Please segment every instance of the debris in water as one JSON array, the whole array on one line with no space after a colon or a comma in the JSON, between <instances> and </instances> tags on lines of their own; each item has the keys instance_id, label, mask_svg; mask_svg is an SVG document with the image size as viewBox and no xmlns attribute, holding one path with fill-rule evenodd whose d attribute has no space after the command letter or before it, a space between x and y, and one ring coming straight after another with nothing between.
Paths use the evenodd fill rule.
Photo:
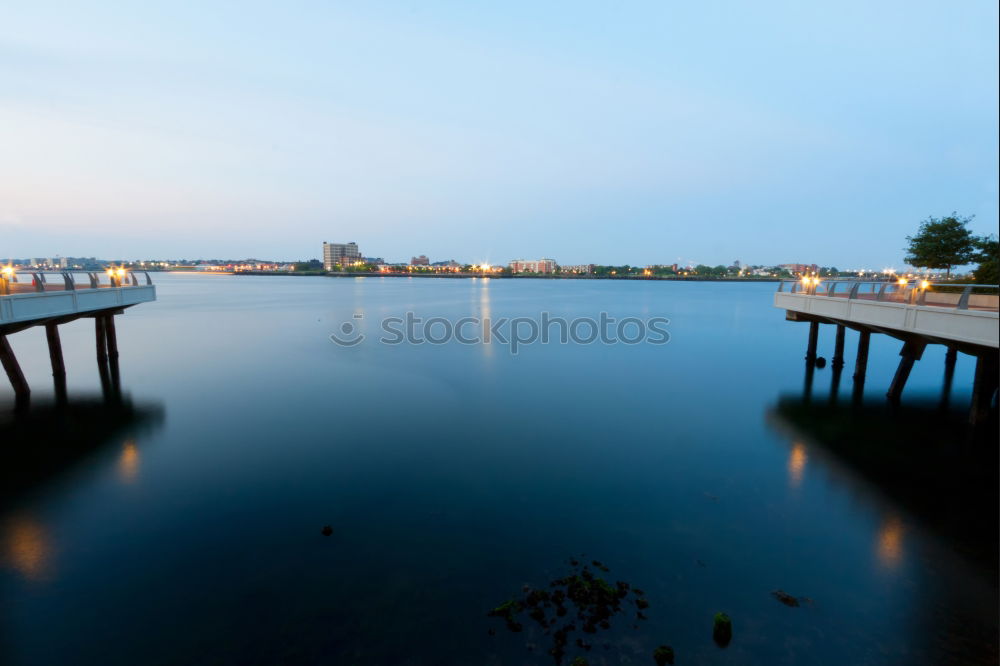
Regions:
<instances>
[{"instance_id":1,"label":"debris in water","mask_svg":"<svg viewBox=\"0 0 1000 666\"><path fill-rule=\"evenodd\" d=\"M508 600L488 612L488 616L502 618L511 632L519 632L524 629L518 618L526 614L546 635L551 636L552 644L548 652L558 664L564 664L568 647L572 646L590 652L594 641L584 639L585 635L612 629L612 619L624 610L623 605L631 593L637 608L644 609L649 607L649 602L627 582L621 581L611 583L600 576L611 569L598 560L592 560L590 564L574 558L569 561L573 568L571 574L554 580L541 589L524 586L521 597ZM570 666L587 662L577 656ZM582 631L583 636L571 637L572 632ZM636 618L646 619L640 611Z\"/></svg>"},{"instance_id":2,"label":"debris in water","mask_svg":"<svg viewBox=\"0 0 1000 666\"><path fill-rule=\"evenodd\" d=\"M713 635L713 639L718 646L723 648L729 645L732 639L732 622L727 614L720 612L714 616Z\"/></svg>"},{"instance_id":3,"label":"debris in water","mask_svg":"<svg viewBox=\"0 0 1000 666\"><path fill-rule=\"evenodd\" d=\"M773 597L783 604L790 607L798 607L800 604L799 599L779 589L771 592Z\"/></svg>"}]
</instances>

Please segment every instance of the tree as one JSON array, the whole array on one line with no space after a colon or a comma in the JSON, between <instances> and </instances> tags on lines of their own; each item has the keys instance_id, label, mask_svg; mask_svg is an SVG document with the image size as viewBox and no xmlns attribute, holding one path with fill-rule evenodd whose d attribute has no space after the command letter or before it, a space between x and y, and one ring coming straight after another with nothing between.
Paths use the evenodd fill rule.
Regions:
<instances>
[{"instance_id":1,"label":"tree","mask_svg":"<svg viewBox=\"0 0 1000 666\"><path fill-rule=\"evenodd\" d=\"M1000 284L1000 243L995 236L984 236L975 240L976 253L973 258L979 264L974 272L975 282L983 284Z\"/></svg>"},{"instance_id":2,"label":"tree","mask_svg":"<svg viewBox=\"0 0 1000 666\"><path fill-rule=\"evenodd\" d=\"M969 264L975 257L976 240L967 227L972 217L960 218L953 212L951 216L940 218L930 217L921 224L917 236L907 236L908 245L906 249L907 255L904 260L912 266L934 269L946 269L949 279L951 267Z\"/></svg>"}]
</instances>

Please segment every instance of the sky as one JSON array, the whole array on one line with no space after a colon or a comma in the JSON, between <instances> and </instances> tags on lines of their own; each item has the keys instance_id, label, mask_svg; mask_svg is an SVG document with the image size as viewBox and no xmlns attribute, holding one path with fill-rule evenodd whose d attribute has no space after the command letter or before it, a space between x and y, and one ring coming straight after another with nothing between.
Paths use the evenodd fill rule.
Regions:
<instances>
[{"instance_id":1,"label":"sky","mask_svg":"<svg viewBox=\"0 0 1000 666\"><path fill-rule=\"evenodd\" d=\"M6 257L95 256L103 258L262 258L290 260L320 257L322 242L357 242L365 256L502 263L514 258L552 257L561 263L814 263L849 268L902 266L905 240L927 216L970 215L977 235L998 232L998 9L995 1L677 2L298 2L69 2L6 0L0 4L0 255Z\"/></svg>"}]
</instances>

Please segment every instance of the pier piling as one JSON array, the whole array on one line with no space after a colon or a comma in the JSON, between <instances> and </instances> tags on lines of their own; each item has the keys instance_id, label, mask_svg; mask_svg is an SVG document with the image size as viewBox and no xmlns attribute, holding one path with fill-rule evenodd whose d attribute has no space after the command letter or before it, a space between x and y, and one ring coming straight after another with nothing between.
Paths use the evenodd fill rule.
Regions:
<instances>
[{"instance_id":1,"label":"pier piling","mask_svg":"<svg viewBox=\"0 0 1000 666\"><path fill-rule=\"evenodd\" d=\"M96 352L99 367L106 369L108 360L107 345L107 330L105 324L105 318L101 315L94 316L95 326Z\"/></svg>"},{"instance_id":2,"label":"pier piling","mask_svg":"<svg viewBox=\"0 0 1000 666\"><path fill-rule=\"evenodd\" d=\"M844 353L845 331L845 325L836 325L835 347L831 363L833 368L838 370L844 366Z\"/></svg>"},{"instance_id":3,"label":"pier piling","mask_svg":"<svg viewBox=\"0 0 1000 666\"><path fill-rule=\"evenodd\" d=\"M817 347L819 327L819 322L813 321L810 324L807 351L805 359L809 364L815 363L817 355L816 353Z\"/></svg>"},{"instance_id":4,"label":"pier piling","mask_svg":"<svg viewBox=\"0 0 1000 666\"><path fill-rule=\"evenodd\" d=\"M901 359L887 394L888 398L893 401L898 401L901 396L907 380L915 362L921 358L926 343L918 341L909 340L904 342L903 346L900 352Z\"/></svg>"},{"instance_id":5,"label":"pier piling","mask_svg":"<svg viewBox=\"0 0 1000 666\"><path fill-rule=\"evenodd\" d=\"M863 384L865 379L866 373L869 350L870 338L870 331L862 330L859 334L856 362L853 378L855 382Z\"/></svg>"},{"instance_id":6,"label":"pier piling","mask_svg":"<svg viewBox=\"0 0 1000 666\"><path fill-rule=\"evenodd\" d=\"M117 339L114 318L114 313L104 315L108 361L112 379L116 385L120 376L119 369L119 355L117 345Z\"/></svg>"},{"instance_id":7,"label":"pier piling","mask_svg":"<svg viewBox=\"0 0 1000 666\"><path fill-rule=\"evenodd\" d=\"M58 325L54 322L50 322L45 325L46 335L48 345L53 378L56 394L61 397L65 396L66 390L66 374L60 338L58 330Z\"/></svg>"},{"instance_id":8,"label":"pier piling","mask_svg":"<svg viewBox=\"0 0 1000 666\"><path fill-rule=\"evenodd\" d=\"M30 396L30 389L26 381L18 362L8 341L6 335L0 335L0 362L3 366L17 398L22 399Z\"/></svg>"},{"instance_id":9,"label":"pier piling","mask_svg":"<svg viewBox=\"0 0 1000 666\"><path fill-rule=\"evenodd\" d=\"M989 419L993 397L998 388L998 357L996 353L992 354L986 354L978 355L975 371L970 419L970 425L979 426L986 423Z\"/></svg>"}]
</instances>

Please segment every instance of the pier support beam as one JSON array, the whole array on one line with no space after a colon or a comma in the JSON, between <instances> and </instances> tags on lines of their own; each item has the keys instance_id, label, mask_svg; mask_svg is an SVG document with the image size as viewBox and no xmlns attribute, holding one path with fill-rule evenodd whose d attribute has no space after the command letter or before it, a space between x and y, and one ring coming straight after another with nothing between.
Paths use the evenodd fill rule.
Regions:
<instances>
[{"instance_id":1,"label":"pier support beam","mask_svg":"<svg viewBox=\"0 0 1000 666\"><path fill-rule=\"evenodd\" d=\"M946 351L943 383L940 404L941 409L946 409L949 405L957 357L957 348L949 346Z\"/></svg>"},{"instance_id":2,"label":"pier support beam","mask_svg":"<svg viewBox=\"0 0 1000 666\"><path fill-rule=\"evenodd\" d=\"M865 379L868 359L870 338L870 331L862 330L859 334L856 362L853 378L856 382L863 384Z\"/></svg>"},{"instance_id":3,"label":"pier support beam","mask_svg":"<svg viewBox=\"0 0 1000 666\"><path fill-rule=\"evenodd\" d=\"M832 368L839 369L845 365L844 356L845 326L838 324L836 327L835 348L831 363Z\"/></svg>"},{"instance_id":4,"label":"pier support beam","mask_svg":"<svg viewBox=\"0 0 1000 666\"><path fill-rule=\"evenodd\" d=\"M107 330L105 324L105 320L102 315L94 316L95 326L96 354L99 367L106 369L108 360L107 345Z\"/></svg>"},{"instance_id":5,"label":"pier support beam","mask_svg":"<svg viewBox=\"0 0 1000 666\"><path fill-rule=\"evenodd\" d=\"M117 339L114 318L114 314L107 314L105 317L105 326L108 358L112 381L117 386L119 383L120 374L119 369L119 354L117 346Z\"/></svg>"},{"instance_id":6,"label":"pier support beam","mask_svg":"<svg viewBox=\"0 0 1000 666\"><path fill-rule=\"evenodd\" d=\"M974 426L979 426L986 423L989 419L991 408L992 399L998 388L998 357L996 353L991 354L987 353L977 357L970 415L970 423Z\"/></svg>"},{"instance_id":7,"label":"pier support beam","mask_svg":"<svg viewBox=\"0 0 1000 666\"><path fill-rule=\"evenodd\" d=\"M899 400L913 366L915 362L921 358L926 342L908 340L904 343L900 352L901 360L886 396L894 402Z\"/></svg>"},{"instance_id":8,"label":"pier support beam","mask_svg":"<svg viewBox=\"0 0 1000 666\"><path fill-rule=\"evenodd\" d=\"M6 335L0 335L0 362L3 366L10 381L16 396L19 399L27 398L30 394L30 389L24 377L23 373L8 341Z\"/></svg>"},{"instance_id":9,"label":"pier support beam","mask_svg":"<svg viewBox=\"0 0 1000 666\"><path fill-rule=\"evenodd\" d=\"M50 322L45 325L47 342L48 343L51 366L56 395L61 398L65 397L66 391L66 373L57 323Z\"/></svg>"},{"instance_id":10,"label":"pier support beam","mask_svg":"<svg viewBox=\"0 0 1000 666\"><path fill-rule=\"evenodd\" d=\"M816 355L819 327L819 322L813 321L809 325L809 331L807 351L805 359L809 364L813 364L816 360L817 354Z\"/></svg>"}]
</instances>

